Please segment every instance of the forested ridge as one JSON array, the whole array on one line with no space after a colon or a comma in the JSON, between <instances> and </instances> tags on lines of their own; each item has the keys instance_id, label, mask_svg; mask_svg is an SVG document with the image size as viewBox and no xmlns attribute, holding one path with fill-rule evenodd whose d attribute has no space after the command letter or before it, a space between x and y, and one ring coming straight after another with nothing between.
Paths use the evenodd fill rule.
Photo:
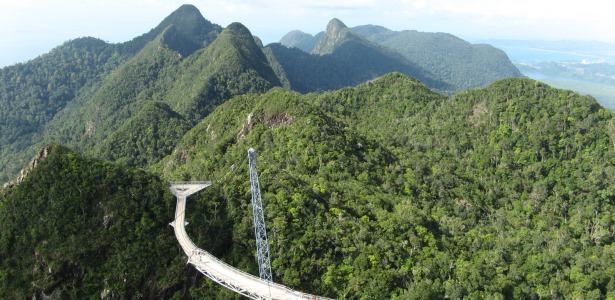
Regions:
<instances>
[{"instance_id":1,"label":"forested ridge","mask_svg":"<svg viewBox=\"0 0 615 300\"><path fill-rule=\"evenodd\" d=\"M25 64L20 64L0 69L0 111L1 115L0 122L0 149L2 165L0 180L5 182L8 178L8 174L14 174L27 163L27 158L16 159L6 159L13 152L18 152L24 149L46 123L50 122L54 116L73 100L80 96L80 91L95 85L118 65L125 61L126 57L115 51L107 44L100 40L92 38L82 38L67 42L45 55L35 59Z\"/></svg>"},{"instance_id":2,"label":"forested ridge","mask_svg":"<svg viewBox=\"0 0 615 300\"><path fill-rule=\"evenodd\" d=\"M333 19L329 24L326 31L321 32L314 36L297 30L291 31L280 40L280 44L290 48L295 48L303 52L320 55L329 54L345 57L353 55L361 50L354 47L350 49L335 49L349 40L359 41L365 46L388 53L389 57L397 61L397 69L388 71L396 71L418 78L429 86L448 93L461 91L467 89L487 86L496 80L511 77L522 77L522 75L509 59L504 51L487 44L472 44L448 33L419 32L414 30L394 31L380 26L366 25L348 28L339 20ZM380 60L372 55L361 59L356 59L344 67L352 68L356 63L373 72L378 72L378 68L372 67L366 62ZM404 64L412 65L412 70L403 69ZM346 75L347 80L352 80L353 75ZM344 63L343 59L337 61L337 63ZM292 65L302 65L300 62ZM342 87L338 84L336 88Z\"/></svg>"},{"instance_id":3,"label":"forested ridge","mask_svg":"<svg viewBox=\"0 0 615 300\"><path fill-rule=\"evenodd\" d=\"M33 60L0 69L0 182L9 181L38 149L50 140L93 155L93 148L126 123L151 101L163 102L193 125L212 111L214 107L232 97L246 93L261 93L277 85L304 93L328 91L359 84L391 72L400 72L418 79L431 88L448 94L471 87L483 87L500 78L521 76L505 55L486 46L483 52L456 38L423 41L422 35L397 39L401 48L383 42L357 29L350 29L337 19L332 20L326 31L314 38L312 55L276 43L263 47L244 25L235 23L223 28L206 20L195 6L183 5L148 32L124 43L112 44L90 37L72 40ZM423 45L412 48L407 45Z\"/></svg>"},{"instance_id":4,"label":"forested ridge","mask_svg":"<svg viewBox=\"0 0 615 300\"><path fill-rule=\"evenodd\" d=\"M252 248L249 238L251 222L248 210L249 185L245 177L244 149L254 145L258 152L267 209L275 278L315 293L342 298L380 298L384 295L403 298L476 298L603 297L613 290L613 209L614 183L613 115L590 98L551 88L533 80L513 79L498 81L487 89L464 92L448 99L425 88L422 84L397 73L359 86L320 95L300 95L273 89L253 105L249 105L250 98L242 97L226 103L186 135L177 152L160 163L156 170L172 178L224 178L223 185L213 186L209 192L223 195L219 202L227 203L229 216L234 219L234 247ZM251 264L252 258L237 254L237 265Z\"/></svg>"},{"instance_id":5,"label":"forested ridge","mask_svg":"<svg viewBox=\"0 0 615 300\"><path fill-rule=\"evenodd\" d=\"M166 229L168 222L173 216L173 200L165 182L156 176L87 157L57 145L50 145L48 154L21 184L2 192L0 202L0 222L2 226L0 233L0 270L0 294L3 299L44 298L44 295L59 299L108 298L169 298L176 292L181 292L181 282L192 273L186 267L173 235Z\"/></svg>"},{"instance_id":6,"label":"forested ridge","mask_svg":"<svg viewBox=\"0 0 615 300\"><path fill-rule=\"evenodd\" d=\"M246 151L249 146L257 148L275 280L290 287L336 298L460 298L557 298L561 297L602 298L614 292L613 243L613 207L615 168L613 115L590 98L525 79L500 80L486 89L466 91L450 98L434 92L417 81L397 72L358 86L322 94L301 95L278 87L264 94L239 96L222 104L183 137L171 154L149 169L166 180L212 179L215 183L188 203L188 232L195 242L235 266L255 274ZM3 261L5 296L54 291L72 297L105 290L114 295L190 295L194 297L230 297L230 293L186 270L169 265L183 258L166 223L172 217L173 201L159 177L101 162L93 161L59 147L17 186L2 191L2 251L11 259ZM132 208L138 219L124 224L122 233L138 234L146 223L151 232L127 240L125 250L137 255L143 238L164 263L147 263L151 273L166 279L135 279L126 290L112 284L118 269L97 267L113 261L113 253L80 249L74 240L99 239L114 232L105 231L103 207L116 202L140 204ZM42 215L26 208L53 204L64 209L47 211ZM82 254L76 257L45 253L57 247ZM57 264L57 272L28 272L47 264ZM124 176L152 176L154 187ZM151 244L157 235L170 241ZM77 222L74 229L65 229L65 223ZM69 203L81 209L65 210ZM102 280L92 284L88 276ZM164 110L157 104L151 111Z\"/></svg>"},{"instance_id":7,"label":"forested ridge","mask_svg":"<svg viewBox=\"0 0 615 300\"><path fill-rule=\"evenodd\" d=\"M374 42L397 51L409 60L415 62L418 66L431 71L435 78L449 83L456 88L456 91L479 87L485 87L497 79L512 77L523 77L518 69L512 64L504 51L487 44L472 44L448 33L440 33L421 32L413 30L393 31L379 26L365 25L352 28L352 31Z\"/></svg>"},{"instance_id":8,"label":"forested ridge","mask_svg":"<svg viewBox=\"0 0 615 300\"><path fill-rule=\"evenodd\" d=\"M179 136L213 110L216 105L234 96L246 93L261 93L280 83L248 29L236 22L223 29L205 20L195 6L183 5L148 33L122 44L110 44L91 38L74 40L32 61L1 69L0 76L10 76L0 83L0 117L0 160L2 164L0 180L5 182L15 175L34 153L47 142L54 141L84 152L110 158L116 154L100 152L110 148L100 145L118 130L136 123L136 118L152 123L154 119L143 120L144 116L156 117L140 110L149 109L151 101L168 104L170 115L178 114L186 125L173 128ZM169 140L158 140L158 132L135 130L133 140L153 146L158 143L172 145ZM169 147L163 147L149 152L155 156L138 158L134 155L123 157L122 161L132 165L144 167L142 163L168 154Z\"/></svg>"},{"instance_id":9,"label":"forested ridge","mask_svg":"<svg viewBox=\"0 0 615 300\"><path fill-rule=\"evenodd\" d=\"M212 186L191 197L186 210L188 236L199 246L233 266L253 274L258 274L254 248L247 155L248 147L256 148L271 255L274 281L305 292L341 299L430 299L434 298L471 299L609 299L615 296L615 117L594 99L528 79L514 78L498 80L488 86L445 95L415 78L395 71L350 87L305 95L290 89L293 74L278 55L297 50L274 45L262 49L246 27L236 22L224 28L171 21L171 17L203 21L195 7L184 5L157 28L133 41L138 49L121 57L110 54L107 67L87 73L76 93L48 108L51 113L14 111L22 115L0 125L26 132L13 120L30 120L43 127L29 132L35 143L12 143L20 134L2 136L2 162L34 156L24 149L43 149L23 174L23 178L0 190L0 298L85 298L240 299L190 267L170 228L176 203L168 189L169 180L212 180ZM112 47L93 38L66 43L84 43L87 47ZM47 105L43 91L41 97L15 103ZM37 65L29 63L0 71L20 75L20 68ZM12 85L4 83L0 90L11 91Z\"/></svg>"}]
</instances>

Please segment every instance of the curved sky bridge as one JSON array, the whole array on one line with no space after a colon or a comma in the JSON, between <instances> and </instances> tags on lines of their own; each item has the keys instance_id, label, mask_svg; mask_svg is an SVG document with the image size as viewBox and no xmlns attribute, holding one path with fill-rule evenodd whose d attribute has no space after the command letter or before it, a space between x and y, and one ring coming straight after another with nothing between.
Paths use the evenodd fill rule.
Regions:
<instances>
[{"instance_id":1,"label":"curved sky bridge","mask_svg":"<svg viewBox=\"0 0 615 300\"><path fill-rule=\"evenodd\" d=\"M242 271L223 262L206 251L197 247L190 239L187 234L185 228L185 210L187 197L211 185L211 181L193 181L191 182L171 182L170 190L177 198L177 203L175 217L174 221L169 224L174 227L175 235L181 247L188 257L188 263L194 265L196 269L212 280L225 287L237 293L253 299L303 299L324 300L329 298L308 294L299 291L293 290L283 285L264 280L258 277Z\"/></svg>"}]
</instances>

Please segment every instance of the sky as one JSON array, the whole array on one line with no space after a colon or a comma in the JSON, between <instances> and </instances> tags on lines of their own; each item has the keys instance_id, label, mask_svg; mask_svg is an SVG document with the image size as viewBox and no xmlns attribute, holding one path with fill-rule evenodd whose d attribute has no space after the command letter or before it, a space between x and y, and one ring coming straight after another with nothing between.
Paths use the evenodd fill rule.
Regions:
<instances>
[{"instance_id":1,"label":"sky","mask_svg":"<svg viewBox=\"0 0 615 300\"><path fill-rule=\"evenodd\" d=\"M123 42L147 32L180 6L187 3L195 5L206 19L224 27L233 22L241 22L266 44L279 41L287 32L297 29L313 35L324 30L331 18L338 18L350 27L369 24L380 25L395 30L415 30L429 32L447 32L472 42L484 39L591 40L615 43L615 19L608 1L598 0L397 0L390 1L362 0L315 0L299 2L284 0L196 0L190 2L173 0L0 0L0 67L27 61L45 53L71 39L90 36L114 43Z\"/></svg>"}]
</instances>

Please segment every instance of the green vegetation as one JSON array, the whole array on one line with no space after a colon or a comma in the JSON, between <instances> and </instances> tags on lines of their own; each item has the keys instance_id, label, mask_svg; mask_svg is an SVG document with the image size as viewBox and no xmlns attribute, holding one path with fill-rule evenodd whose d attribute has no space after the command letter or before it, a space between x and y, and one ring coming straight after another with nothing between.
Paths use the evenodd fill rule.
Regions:
<instances>
[{"instance_id":1,"label":"green vegetation","mask_svg":"<svg viewBox=\"0 0 615 300\"><path fill-rule=\"evenodd\" d=\"M615 65L607 63L580 63L547 62L536 64L516 63L516 66L528 77L539 80L557 88L572 90L582 94L589 94L596 98L602 105L611 110L615 110Z\"/></svg>"},{"instance_id":2,"label":"green vegetation","mask_svg":"<svg viewBox=\"0 0 615 300\"><path fill-rule=\"evenodd\" d=\"M1 101L0 114L5 115L0 122L1 162L0 181L5 182L15 175L33 154L48 141L55 141L87 153L110 159L117 159L132 166L145 166L170 153L176 141L192 126L213 110L215 106L234 96L247 93L261 93L280 83L248 29L238 23L232 24L222 31L220 27L205 20L194 6L186 5L181 7L150 32L123 44L111 45L95 39L76 40L61 47L51 53L26 64L3 69L0 75L7 78L0 85L0 92L6 101ZM163 109L173 120L182 122L161 125L163 132L152 132L145 129L156 127L151 122L163 121L147 109L152 102L169 105ZM131 141L118 147L115 143ZM133 148L138 141L140 150Z\"/></svg>"},{"instance_id":3,"label":"green vegetation","mask_svg":"<svg viewBox=\"0 0 615 300\"><path fill-rule=\"evenodd\" d=\"M326 91L359 84L391 72L400 72L418 79L433 89L448 92L459 90L460 85L440 75L438 70L407 58L395 50L381 43L372 42L354 33L339 20L333 19L326 33L319 35L312 55L276 44L263 48L243 25L235 22L224 29L206 20L193 5L183 5L150 31L125 43L111 44L92 38L83 38L68 42L47 54L26 63L0 69L0 181L5 182L15 175L34 153L46 143L57 142L82 152L107 158L122 157L122 162L135 166L160 159L177 139L161 142L168 147L138 155L124 151L120 153L101 153L105 149L111 149L109 142L117 131L137 122L133 118L151 102L165 103L185 120L190 127L199 122L219 105L230 98L248 93L262 93L275 86L282 86L300 92ZM488 77L480 86L503 76L517 76L513 73L495 75L488 72L479 72ZM459 80L469 80L475 75L443 71ZM141 133L132 140L152 140Z\"/></svg>"},{"instance_id":4,"label":"green vegetation","mask_svg":"<svg viewBox=\"0 0 615 300\"><path fill-rule=\"evenodd\" d=\"M553 88L531 79L500 80L486 89L470 90L448 98L432 91L419 82L397 72L360 85L328 93L303 95L276 87L263 95L243 95L224 102L179 140L172 153L151 167L151 171L171 180L212 179L215 184L193 198L188 207L189 234L197 244L236 267L256 274L246 149L251 146L258 152L275 281L308 292L344 299L394 298L523 298L558 297L599 298L613 296L615 271L612 253L614 243L615 128L613 114L599 106L592 98ZM186 295L211 298L234 297L231 293L200 277L187 279L195 270L186 270L179 250L166 223L172 219L173 202L161 181L152 175L89 159L58 146L55 150L28 175L23 183L4 190L0 201L3 256L3 290L7 297L22 297L36 293L58 293L72 299L109 292L120 297ZM140 116L181 123L182 119L160 103L153 103ZM111 213L115 219L121 231L105 227L104 220ZM138 160L144 148L137 143L134 161L149 165L153 160ZM163 127L158 129L161 137L176 134ZM134 123L134 130L149 132ZM126 277L128 285L118 285ZM115 137L119 142L135 143Z\"/></svg>"},{"instance_id":5,"label":"green vegetation","mask_svg":"<svg viewBox=\"0 0 615 300\"><path fill-rule=\"evenodd\" d=\"M180 113L186 116L193 122L198 122L219 104L235 96L250 93L262 93L274 86L280 86L278 78L269 65L266 57L257 45L248 29L240 23L231 23L211 45L199 51L185 60L183 66L179 80L173 82L173 87L164 101Z\"/></svg>"},{"instance_id":6,"label":"green vegetation","mask_svg":"<svg viewBox=\"0 0 615 300\"><path fill-rule=\"evenodd\" d=\"M86 130L89 138L93 124L106 114L115 113L119 101L130 102L136 97L146 98L168 89L168 83L151 91L153 83L161 81L164 74L168 77L176 76L172 70L160 70L164 67L168 68L168 62L177 61L178 53L186 55L211 43L222 29L204 19L196 7L185 4L161 22L158 26L147 33L121 44L109 44L94 38L81 38L70 41L54 49L49 53L25 63L0 69L0 182L6 182L19 171L45 142L52 140L77 147ZM170 54L152 57L156 49ZM139 110L133 106L132 110L122 112L133 116ZM152 42L156 45L145 49L147 44ZM117 117L112 117L111 122L118 122ZM90 116L90 120L83 120L84 116ZM122 124L113 124L117 128ZM87 106L88 101L93 105ZM139 54L139 58L132 59Z\"/></svg>"},{"instance_id":7,"label":"green vegetation","mask_svg":"<svg viewBox=\"0 0 615 300\"><path fill-rule=\"evenodd\" d=\"M413 30L393 31L380 26L369 25L347 28L339 20L333 19L325 32L315 36L295 31L289 33L279 42L283 45L300 49L306 53L319 54L335 54L339 46L349 39L360 41L363 47L369 47L376 51L388 53L389 59L397 59L397 68L382 72L377 66L370 65L371 62L376 62L382 58L372 58L374 54L358 57L352 54L364 52L359 48L347 49L338 55L342 62L348 56L347 65L332 67L333 71L319 69L318 77L331 73L328 80L335 82L339 78L335 72L339 68L352 68L359 65L365 70L369 70L377 76L393 71L397 71L418 78L430 87L447 92L457 92L471 88L484 87L499 79L522 76L503 51L488 45L481 44L475 45L467 42L450 34L418 32ZM294 64L309 70L309 65L316 63L304 64L305 58L298 58ZM366 80L356 80L351 84L337 84L333 89L357 84ZM405 64L411 66L410 70L402 68ZM332 64L323 62L326 67ZM356 74L354 70L349 75ZM318 89L309 89L310 92Z\"/></svg>"},{"instance_id":8,"label":"green vegetation","mask_svg":"<svg viewBox=\"0 0 615 300\"><path fill-rule=\"evenodd\" d=\"M292 30L280 39L279 43L290 48L293 47L297 48L307 53L310 53L324 32L321 33L320 36L313 36L298 30Z\"/></svg>"},{"instance_id":9,"label":"green vegetation","mask_svg":"<svg viewBox=\"0 0 615 300\"><path fill-rule=\"evenodd\" d=\"M145 298L169 298L175 294L182 296L181 287L193 273L186 267L168 223L173 217L174 202L166 184L156 176L87 158L60 146L52 146L50 152L29 175L24 182L6 191L0 198L0 258L0 297L7 299L40 298L44 295L67 299L78 299L98 297Z\"/></svg>"},{"instance_id":10,"label":"green vegetation","mask_svg":"<svg viewBox=\"0 0 615 300\"><path fill-rule=\"evenodd\" d=\"M333 90L348 86L353 86L391 72L400 72L417 78L426 83L432 88L440 90L447 90L451 87L447 83L435 80L431 76L427 71L381 48L366 44L361 40L349 39L338 45L333 53L323 56L305 53L295 48L287 48L278 44L270 44L265 50L274 69L283 82L288 82L286 86L293 90L304 93L311 92Z\"/></svg>"},{"instance_id":11,"label":"green vegetation","mask_svg":"<svg viewBox=\"0 0 615 300\"><path fill-rule=\"evenodd\" d=\"M34 152L30 152L27 156L16 159L12 154L21 152L29 146L31 142L44 126L49 122L74 99L94 87L117 66L126 61L126 56L118 52L111 46L100 40L92 38L80 38L66 43L54 49L49 53L24 64L20 64L0 69L0 127L0 181L7 181L9 174L14 175L25 165Z\"/></svg>"},{"instance_id":12,"label":"green vegetation","mask_svg":"<svg viewBox=\"0 0 615 300\"><path fill-rule=\"evenodd\" d=\"M176 144L186 131L190 129L190 123L181 116L170 109L166 104L158 102L149 102L140 112L107 138L95 146L92 152L98 157L106 160L120 162L130 166L134 166L145 167L156 162L168 154L174 149Z\"/></svg>"},{"instance_id":13,"label":"green vegetation","mask_svg":"<svg viewBox=\"0 0 615 300\"><path fill-rule=\"evenodd\" d=\"M445 91L451 83L434 79L413 63L398 64L400 56L333 23L331 30L346 32L329 43L331 54L313 55L274 44L262 50L246 27L235 22L223 30L203 19L193 6L182 6L152 31L127 43L113 46L91 38L72 41L33 61L0 70L2 100L0 113L2 178L15 174L46 140L56 140L86 154L54 144L30 164L23 180L0 190L0 298L171 298L240 299L187 265L170 227L175 205L165 180L212 180L213 185L190 199L187 213L188 233L195 243L233 266L256 275L246 149L254 147L257 153L275 281L302 291L343 299L509 298L530 299L549 298L602 299L615 298L615 116L591 98L525 78L502 79L484 88L463 91L449 97L430 89L437 85ZM311 91L351 85L361 81L365 83L323 93L303 94L290 90ZM371 27L371 37L398 34ZM54 97L55 88L45 89L53 81L67 93ZM54 54L67 65L56 69ZM419 80L400 73L413 72ZM445 42L451 36L437 36Z\"/></svg>"},{"instance_id":14,"label":"green vegetation","mask_svg":"<svg viewBox=\"0 0 615 300\"><path fill-rule=\"evenodd\" d=\"M398 32L381 27L368 25L353 28L353 32L362 35L369 40L398 51L406 58L424 69L431 71L435 79L447 82L453 86L452 90L457 91L479 87L485 87L498 79L513 77L521 77L521 74L508 58L504 52L492 46L484 44L472 44L450 34L444 33L428 33L411 30L406 30Z\"/></svg>"},{"instance_id":15,"label":"green vegetation","mask_svg":"<svg viewBox=\"0 0 615 300\"><path fill-rule=\"evenodd\" d=\"M225 217L233 224L231 245L224 258L232 264L256 273L250 238L252 231L245 151L249 145L257 148L272 251L275 280L305 291L341 298L379 298L383 295L404 298L475 298L604 297L613 293L613 211L615 168L613 115L590 98L552 88L533 80L515 79L499 81L487 89L462 92L449 100L401 74L393 74L359 86L320 95L301 95L277 89L258 97L238 97L218 107L214 113L188 133L175 152L154 168L169 178L214 178L218 181L198 203L200 207L212 202L226 204ZM195 226L191 235L199 235Z\"/></svg>"},{"instance_id":16,"label":"green vegetation","mask_svg":"<svg viewBox=\"0 0 615 300\"><path fill-rule=\"evenodd\" d=\"M313 48L310 55L296 48L288 48L279 44L269 44L265 51L274 70L286 87L303 93L321 91L333 90L348 86L353 86L391 72L400 72L417 78L430 87L438 90L449 91L455 89L449 83L434 79L429 70L419 67L413 62L406 59L395 51L369 41L353 33L340 20L334 19L327 25L327 30Z\"/></svg>"}]
</instances>

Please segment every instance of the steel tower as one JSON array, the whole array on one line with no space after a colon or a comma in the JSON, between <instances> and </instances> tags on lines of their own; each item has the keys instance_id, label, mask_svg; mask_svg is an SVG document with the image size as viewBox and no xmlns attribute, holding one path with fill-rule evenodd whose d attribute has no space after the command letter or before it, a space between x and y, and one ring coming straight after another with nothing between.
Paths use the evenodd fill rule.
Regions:
<instances>
[{"instance_id":1,"label":"steel tower","mask_svg":"<svg viewBox=\"0 0 615 300\"><path fill-rule=\"evenodd\" d=\"M257 254L260 278L267 281L271 282L273 281L272 276L268 243L265 223L264 218L264 208L262 203L259 179L256 167L256 157L255 150L251 147L248 152L252 200L253 213L256 239Z\"/></svg>"}]
</instances>

